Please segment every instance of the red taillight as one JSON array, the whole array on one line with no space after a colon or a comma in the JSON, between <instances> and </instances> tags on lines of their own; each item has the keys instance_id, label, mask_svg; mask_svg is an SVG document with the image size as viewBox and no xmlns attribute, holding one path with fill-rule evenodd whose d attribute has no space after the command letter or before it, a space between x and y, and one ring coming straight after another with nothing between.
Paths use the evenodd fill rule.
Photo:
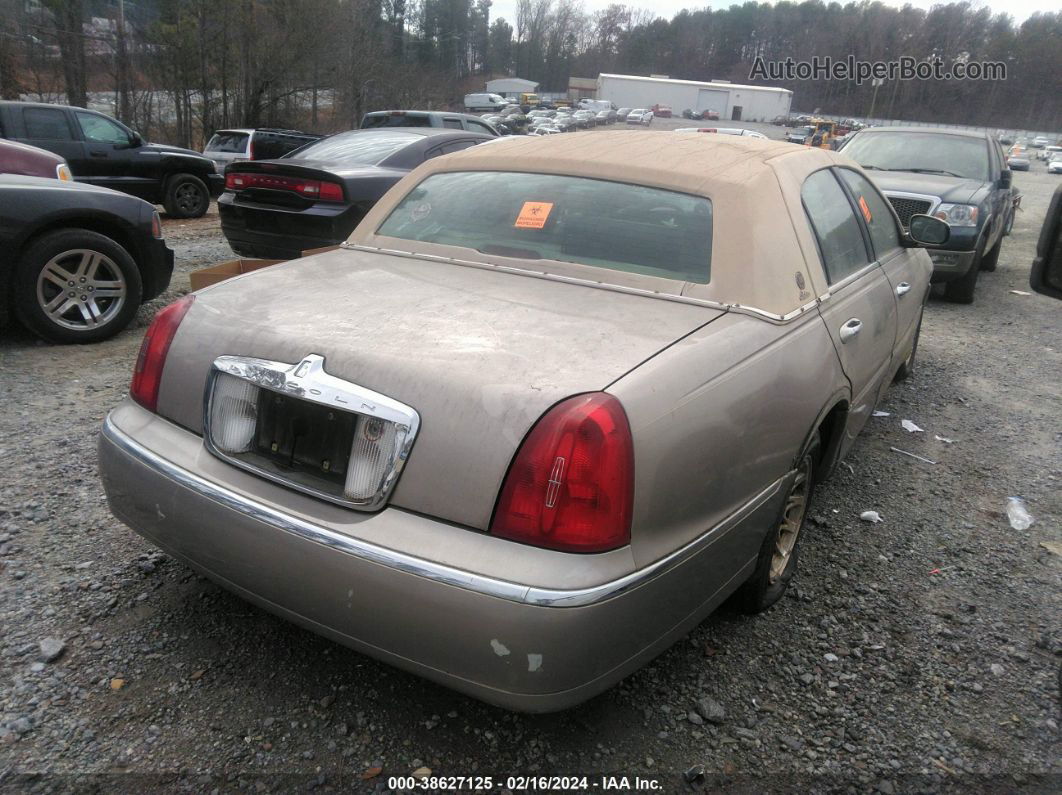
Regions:
<instances>
[{"instance_id":1,"label":"red taillight","mask_svg":"<svg viewBox=\"0 0 1062 795\"><path fill-rule=\"evenodd\" d=\"M151 411L156 412L160 382L169 347L180 324L194 300L194 295L190 294L167 306L158 312L145 335L138 355L130 388L130 396L138 403Z\"/></svg>"},{"instance_id":2,"label":"red taillight","mask_svg":"<svg viewBox=\"0 0 1062 795\"><path fill-rule=\"evenodd\" d=\"M240 172L227 172L226 177L226 188L230 190L242 190L250 188L258 188L270 190L281 190L293 192L308 198L316 200L340 202L344 200L343 190L340 184L331 182L267 174Z\"/></svg>"},{"instance_id":3,"label":"red taillight","mask_svg":"<svg viewBox=\"0 0 1062 795\"><path fill-rule=\"evenodd\" d=\"M327 201L343 201L343 191L341 185L323 181L319 183L319 199Z\"/></svg>"},{"instance_id":4,"label":"red taillight","mask_svg":"<svg viewBox=\"0 0 1062 795\"><path fill-rule=\"evenodd\" d=\"M575 552L601 552L629 544L634 482L633 442L627 417L617 398L605 393L591 393L570 398L554 406L539 420L522 443L510 467L496 507L490 530L494 535L542 547Z\"/></svg>"}]
</instances>

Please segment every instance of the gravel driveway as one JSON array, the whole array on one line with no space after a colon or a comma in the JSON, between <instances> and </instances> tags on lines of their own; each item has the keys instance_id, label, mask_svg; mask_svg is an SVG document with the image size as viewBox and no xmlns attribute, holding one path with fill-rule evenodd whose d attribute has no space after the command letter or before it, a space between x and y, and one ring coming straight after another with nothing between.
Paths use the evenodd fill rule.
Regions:
<instances>
[{"instance_id":1,"label":"gravel driveway","mask_svg":"<svg viewBox=\"0 0 1062 795\"><path fill-rule=\"evenodd\" d=\"M914 379L894 388L834 479L819 491L794 588L776 608L754 619L721 610L644 670L580 708L556 715L520 716L497 710L387 667L257 610L156 551L109 515L96 474L95 440L103 415L123 397L143 330L157 308L188 289L188 271L231 257L215 217L165 224L179 266L170 292L142 310L136 324L113 340L89 347L56 347L10 332L0 342L0 790L200 791L383 790L389 776L427 769L441 775L614 772L657 776L663 791L694 789L767 792L849 789L854 792L1059 790L1061 780L1059 674L1062 657L1062 558L1040 542L1062 542L1062 304L1027 292L1029 264L1051 191L1059 182L1038 164L1015 179L1027 198L1013 235L1004 244L998 272L982 274L974 306L929 302ZM1004 511L1011 495L1023 496L1036 522L1026 530L1012 530ZM859 520L867 509L880 513L881 524ZM931 464L893 451L894 447L936 462ZM904 431L905 418L925 431Z\"/></svg>"}]
</instances>

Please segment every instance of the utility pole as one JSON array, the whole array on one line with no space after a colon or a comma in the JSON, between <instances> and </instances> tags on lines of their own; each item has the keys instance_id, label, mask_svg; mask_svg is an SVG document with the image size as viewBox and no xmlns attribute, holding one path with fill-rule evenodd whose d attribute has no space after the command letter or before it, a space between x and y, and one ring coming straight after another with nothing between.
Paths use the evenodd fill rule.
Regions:
<instances>
[{"instance_id":1,"label":"utility pole","mask_svg":"<svg viewBox=\"0 0 1062 795\"><path fill-rule=\"evenodd\" d=\"M868 122L872 120L876 102L877 94L880 87L884 82L884 78L874 78L872 82L874 89L871 106L867 116Z\"/></svg>"}]
</instances>

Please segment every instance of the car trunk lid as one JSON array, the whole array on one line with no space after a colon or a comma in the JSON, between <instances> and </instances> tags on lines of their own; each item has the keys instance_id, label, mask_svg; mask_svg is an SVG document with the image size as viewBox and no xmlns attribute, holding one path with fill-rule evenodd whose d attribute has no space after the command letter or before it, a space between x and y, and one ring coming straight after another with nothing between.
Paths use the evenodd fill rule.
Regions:
<instances>
[{"instance_id":1,"label":"car trunk lid","mask_svg":"<svg viewBox=\"0 0 1062 795\"><path fill-rule=\"evenodd\" d=\"M260 270L199 293L169 352L160 395L159 413L201 434L205 381L216 356L247 356L296 364L309 354L323 355L326 372L414 407L421 417L420 430L390 504L485 530L510 460L532 424L552 405L570 395L603 389L658 352L724 313L710 307L462 265L373 252L341 250Z\"/></svg>"},{"instance_id":2,"label":"car trunk lid","mask_svg":"<svg viewBox=\"0 0 1062 795\"><path fill-rule=\"evenodd\" d=\"M306 209L321 200L320 185L327 183L340 186L343 198L335 200L340 203L365 198L378 198L404 175L406 171L370 165L346 165L316 160L281 159L270 161L245 161L229 166L226 172L226 188L235 191L238 203L279 206L291 209ZM318 183L318 190L305 191L304 185ZM245 180L246 187L234 183Z\"/></svg>"}]
</instances>

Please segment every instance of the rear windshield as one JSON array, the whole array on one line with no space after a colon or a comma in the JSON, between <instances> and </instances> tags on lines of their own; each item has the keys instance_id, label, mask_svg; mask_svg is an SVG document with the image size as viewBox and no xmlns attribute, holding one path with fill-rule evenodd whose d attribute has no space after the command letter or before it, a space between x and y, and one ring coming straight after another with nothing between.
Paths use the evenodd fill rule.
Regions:
<instances>
[{"instance_id":1,"label":"rear windshield","mask_svg":"<svg viewBox=\"0 0 1062 795\"><path fill-rule=\"evenodd\" d=\"M248 133L222 131L214 134L207 144L206 151L233 153L245 153L248 137Z\"/></svg>"},{"instance_id":2,"label":"rear windshield","mask_svg":"<svg viewBox=\"0 0 1062 795\"><path fill-rule=\"evenodd\" d=\"M375 165L400 149L416 141L421 140L422 136L415 134L404 134L398 131L382 134L367 134L354 131L335 135L305 147L292 154L297 159L338 161L350 165Z\"/></svg>"},{"instance_id":3,"label":"rear windshield","mask_svg":"<svg viewBox=\"0 0 1062 795\"><path fill-rule=\"evenodd\" d=\"M402 114L383 114L377 115L369 114L364 117L361 128L397 127L432 127L430 116L404 113Z\"/></svg>"},{"instance_id":4,"label":"rear windshield","mask_svg":"<svg viewBox=\"0 0 1062 795\"><path fill-rule=\"evenodd\" d=\"M855 160L868 170L909 171L960 177L986 181L989 177L989 159L985 139L956 135L914 132L861 132L845 145L844 154Z\"/></svg>"},{"instance_id":5,"label":"rear windshield","mask_svg":"<svg viewBox=\"0 0 1062 795\"><path fill-rule=\"evenodd\" d=\"M423 181L403 199L378 229L380 235L472 249L490 255L529 259L546 259L580 263L620 271L705 284L709 283L713 208L709 199L660 189L580 177L499 172L436 173Z\"/></svg>"}]
</instances>

